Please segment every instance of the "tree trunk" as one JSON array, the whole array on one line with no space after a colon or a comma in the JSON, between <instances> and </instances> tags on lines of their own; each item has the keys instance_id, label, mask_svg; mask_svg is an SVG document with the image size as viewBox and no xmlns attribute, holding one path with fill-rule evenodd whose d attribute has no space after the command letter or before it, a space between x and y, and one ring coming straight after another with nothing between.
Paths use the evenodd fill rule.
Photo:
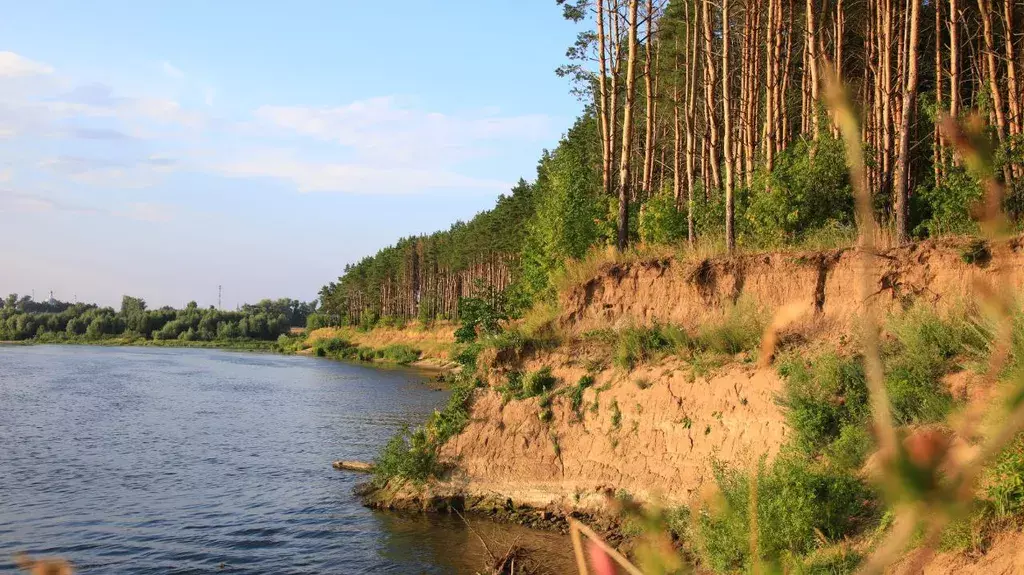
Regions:
<instances>
[{"instance_id":1,"label":"tree trunk","mask_svg":"<svg viewBox=\"0 0 1024 575\"><path fill-rule=\"evenodd\" d=\"M815 51L817 41L815 15L815 8L813 0L806 0L806 49L808 53L808 64L810 75L810 115L809 122L813 141L817 142L819 138L819 120L817 109L819 98L818 57Z\"/></svg>"},{"instance_id":2,"label":"tree trunk","mask_svg":"<svg viewBox=\"0 0 1024 575\"><path fill-rule=\"evenodd\" d=\"M715 109L715 91L714 87L716 74L713 57L712 15L710 11L710 0L703 0L703 22L705 50L705 69L704 73L705 83L705 96L706 128L709 135L709 152L708 161L715 189L721 189L722 185L718 154L719 131ZM705 193L707 193L707 182L705 182Z\"/></svg>"},{"instance_id":3,"label":"tree trunk","mask_svg":"<svg viewBox=\"0 0 1024 575\"><path fill-rule=\"evenodd\" d=\"M1006 118L1003 107L1002 95L999 87L998 68L996 57L994 35L992 27L992 15L991 0L978 0L979 11L983 29L985 60L990 91L995 119L997 136L1000 146L1005 146L1007 138L1006 127ZM1009 181L1009 170L1004 166L1004 180Z\"/></svg>"},{"instance_id":4,"label":"tree trunk","mask_svg":"<svg viewBox=\"0 0 1024 575\"><path fill-rule=\"evenodd\" d=\"M628 29L628 50L626 74L625 101L623 116L623 128L622 147L620 159L620 167L617 248L621 252L625 250L628 244L629 222L630 176L630 157L632 142L632 112L635 96L635 69L637 45L637 24L638 0L629 0Z\"/></svg>"},{"instance_id":5,"label":"tree trunk","mask_svg":"<svg viewBox=\"0 0 1024 575\"><path fill-rule=\"evenodd\" d=\"M604 25L604 0L597 0L596 9L596 17L598 48L599 69L598 90L599 88L598 108L602 142L602 182L604 194L611 195L611 190L612 137L609 127L609 118L607 84L606 80L607 74L607 55ZM614 118L614 108L611 112Z\"/></svg>"},{"instance_id":6,"label":"tree trunk","mask_svg":"<svg viewBox=\"0 0 1024 575\"><path fill-rule=\"evenodd\" d=\"M941 2L933 1L932 6L934 10L934 41L935 63L935 104L937 110L943 110L943 75L941 30L942 32ZM937 189L942 183L942 157L943 139L940 127L940 123L936 120L933 133L933 162L934 184Z\"/></svg>"},{"instance_id":7,"label":"tree trunk","mask_svg":"<svg viewBox=\"0 0 1024 575\"><path fill-rule=\"evenodd\" d=\"M908 45L906 49L908 70L906 83L903 94L902 117L901 121L899 154L895 186L894 207L897 239L901 244L906 242L909 238L907 226L908 208L910 128L911 118L914 114L918 79L918 66L917 49L919 30L919 15L921 0L911 0Z\"/></svg>"},{"instance_id":8,"label":"tree trunk","mask_svg":"<svg viewBox=\"0 0 1024 575\"><path fill-rule=\"evenodd\" d=\"M733 164L731 102L729 75L730 64L729 59L730 40L729 21L729 0L722 0L722 6L722 77L723 111L723 144L725 168L725 223L727 252L731 253L735 250L733 183Z\"/></svg>"},{"instance_id":9,"label":"tree trunk","mask_svg":"<svg viewBox=\"0 0 1024 575\"><path fill-rule=\"evenodd\" d=\"M654 90L654 84L652 72L652 62L653 58L652 49L654 40L653 33L653 21L654 15L653 0L647 0L646 7L647 13L644 69L646 105L645 124L645 137L642 184L643 192L650 194L653 175L654 114L655 103Z\"/></svg>"}]
</instances>

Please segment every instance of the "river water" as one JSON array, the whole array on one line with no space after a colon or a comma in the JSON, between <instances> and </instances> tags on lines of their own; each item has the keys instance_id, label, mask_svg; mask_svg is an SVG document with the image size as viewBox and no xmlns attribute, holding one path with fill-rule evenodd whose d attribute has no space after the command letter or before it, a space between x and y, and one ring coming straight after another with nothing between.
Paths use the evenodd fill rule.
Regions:
<instances>
[{"instance_id":1,"label":"river water","mask_svg":"<svg viewBox=\"0 0 1024 575\"><path fill-rule=\"evenodd\" d=\"M404 516L367 510L352 495L353 485L366 477L331 469L333 459L369 460L400 424L420 422L448 396L423 384L426 375L410 370L386 370L319 359L194 349L89 347L85 346L0 346L0 572L10 572L13 552L65 557L82 573L472 573L483 568L483 538L496 553L514 542L564 557L566 540L560 536L479 521L471 531L461 519L444 516Z\"/></svg>"}]
</instances>

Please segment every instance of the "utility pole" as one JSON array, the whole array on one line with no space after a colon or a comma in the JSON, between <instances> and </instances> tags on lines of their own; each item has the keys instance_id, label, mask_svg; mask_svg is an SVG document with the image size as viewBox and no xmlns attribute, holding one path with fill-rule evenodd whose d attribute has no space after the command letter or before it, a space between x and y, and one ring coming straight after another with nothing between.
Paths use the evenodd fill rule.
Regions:
<instances>
[{"instance_id":1,"label":"utility pole","mask_svg":"<svg viewBox=\"0 0 1024 575\"><path fill-rule=\"evenodd\" d=\"M218 284L218 292L217 309L221 311L222 295L222 286Z\"/></svg>"}]
</instances>

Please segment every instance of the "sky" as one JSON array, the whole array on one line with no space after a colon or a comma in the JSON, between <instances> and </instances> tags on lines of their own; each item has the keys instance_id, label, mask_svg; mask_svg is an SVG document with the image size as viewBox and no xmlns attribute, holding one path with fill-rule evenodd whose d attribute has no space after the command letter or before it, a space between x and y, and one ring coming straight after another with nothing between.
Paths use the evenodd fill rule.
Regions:
<instances>
[{"instance_id":1,"label":"sky","mask_svg":"<svg viewBox=\"0 0 1024 575\"><path fill-rule=\"evenodd\" d=\"M0 294L20 293L116 305L125 293L146 299L150 306L217 303L217 286L223 286L223 308L268 297L309 300L351 264L404 236L444 229L489 207L521 177L532 180L542 148L553 148L580 110L565 81L553 74L579 30L564 20L553 0L257 1L123 0L6 2L0 20L0 235Z\"/></svg>"}]
</instances>

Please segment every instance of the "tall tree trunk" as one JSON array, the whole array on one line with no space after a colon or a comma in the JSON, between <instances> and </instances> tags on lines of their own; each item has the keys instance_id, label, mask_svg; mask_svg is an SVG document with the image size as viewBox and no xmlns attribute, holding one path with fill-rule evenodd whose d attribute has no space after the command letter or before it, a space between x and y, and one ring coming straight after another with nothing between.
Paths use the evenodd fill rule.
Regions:
<instances>
[{"instance_id":1,"label":"tall tree trunk","mask_svg":"<svg viewBox=\"0 0 1024 575\"><path fill-rule=\"evenodd\" d=\"M983 29L985 60L990 92L995 119L997 136L1000 146L1005 146L1007 139L1006 120L1001 91L999 87L999 75L996 57L994 35L992 27L992 15L991 0L978 0L979 11ZM1004 166L1004 180L1009 181L1009 169Z\"/></svg>"},{"instance_id":2,"label":"tall tree trunk","mask_svg":"<svg viewBox=\"0 0 1024 575\"><path fill-rule=\"evenodd\" d=\"M703 23L705 47L705 69L704 73L705 83L705 94L706 128L709 135L709 154L708 159L714 187L720 190L722 186L718 154L719 131L717 123L714 86L716 77L713 56L712 15L710 9L710 0L703 0ZM707 192L707 182L705 182L705 192Z\"/></svg>"},{"instance_id":3,"label":"tall tree trunk","mask_svg":"<svg viewBox=\"0 0 1024 575\"><path fill-rule=\"evenodd\" d=\"M606 49L605 26L604 27L605 9L603 0L597 0L596 9L596 17L598 48L599 70L598 87L599 91L598 106L602 143L602 182L604 194L611 195L612 140L612 134L609 127L609 117L607 84L606 80L608 67L607 63L608 53ZM613 108L611 114L614 119L615 112Z\"/></svg>"},{"instance_id":4,"label":"tall tree trunk","mask_svg":"<svg viewBox=\"0 0 1024 575\"><path fill-rule=\"evenodd\" d=\"M653 0L646 0L646 34L644 68L643 72L645 83L645 124L642 187L644 192L649 194L651 190L651 184L653 176L654 111L655 107L654 84L652 70L652 63L653 59L652 48L654 40L653 33Z\"/></svg>"},{"instance_id":5,"label":"tall tree trunk","mask_svg":"<svg viewBox=\"0 0 1024 575\"><path fill-rule=\"evenodd\" d=\"M725 223L727 252L732 253L735 249L734 218L733 181L732 116L729 74L730 65L729 58L730 41L729 20L729 0L722 0L722 83L723 105L723 146L725 157Z\"/></svg>"},{"instance_id":6,"label":"tall tree trunk","mask_svg":"<svg viewBox=\"0 0 1024 575\"><path fill-rule=\"evenodd\" d=\"M941 2L932 0L932 5L934 12L935 89L936 109L943 110L943 76L942 53L942 29ZM942 157L943 139L940 127L940 123L936 120L933 133L933 162L934 184L937 189L942 183Z\"/></svg>"},{"instance_id":7,"label":"tall tree trunk","mask_svg":"<svg viewBox=\"0 0 1024 575\"><path fill-rule=\"evenodd\" d=\"M692 27L687 26L687 38L689 47L686 53L687 87L687 96L685 118L686 145L687 201L687 214L688 244L693 248L695 241L694 200L695 176L696 118L695 114L696 100L696 85L698 56L698 14L695 6ZM691 19L688 2L685 6L687 22Z\"/></svg>"},{"instance_id":8,"label":"tall tree trunk","mask_svg":"<svg viewBox=\"0 0 1024 575\"><path fill-rule=\"evenodd\" d=\"M907 49L907 79L903 94L903 98L899 153L895 186L894 208L897 238L900 243L905 243L909 238L907 226L908 207L910 128L911 118L914 114L918 79L918 54L919 16L921 0L911 0L911 10L909 24L909 36Z\"/></svg>"},{"instance_id":9,"label":"tall tree trunk","mask_svg":"<svg viewBox=\"0 0 1024 575\"><path fill-rule=\"evenodd\" d=\"M1013 11L1013 0L1003 0L1004 44L1006 55L1008 99L1010 113L1009 126L1010 135L1015 136L1021 134L1024 129L1021 116L1021 104L1019 98L1014 49L1015 35L1018 31L1014 28Z\"/></svg>"},{"instance_id":10,"label":"tall tree trunk","mask_svg":"<svg viewBox=\"0 0 1024 575\"><path fill-rule=\"evenodd\" d=\"M819 99L819 89L820 83L818 75L818 57L816 53L817 37L815 15L816 8L813 0L806 0L806 48L808 55L807 65L810 73L810 111L810 128L813 141L818 142L820 128L817 110Z\"/></svg>"},{"instance_id":11,"label":"tall tree trunk","mask_svg":"<svg viewBox=\"0 0 1024 575\"><path fill-rule=\"evenodd\" d=\"M625 250L628 245L629 223L630 177L630 160L632 141L632 113L635 97L635 71L637 44L637 24L638 0L629 0L628 29L628 50L626 74L625 99L625 105L623 115L623 133L620 166L617 247L620 252Z\"/></svg>"}]
</instances>

